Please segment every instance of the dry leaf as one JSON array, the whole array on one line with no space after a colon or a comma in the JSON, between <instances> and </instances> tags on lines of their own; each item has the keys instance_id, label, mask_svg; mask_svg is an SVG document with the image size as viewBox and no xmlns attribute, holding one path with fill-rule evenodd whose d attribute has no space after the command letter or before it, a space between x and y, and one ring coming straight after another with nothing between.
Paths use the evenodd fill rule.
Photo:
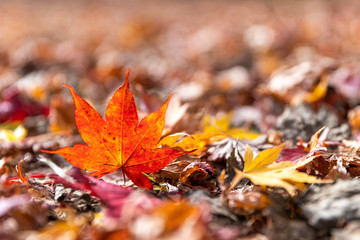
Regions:
<instances>
[{"instance_id":1,"label":"dry leaf","mask_svg":"<svg viewBox=\"0 0 360 240\"><path fill-rule=\"evenodd\" d=\"M204 151L208 145L216 141L219 141L229 137L229 136L238 139L244 139L251 140L256 138L261 135L257 133L243 128L231 128L230 126L232 114L227 114L214 120L213 120L207 115L204 116L203 121L203 133L198 133L194 134L190 137L183 138L179 135L170 135L166 137L161 140L160 145L180 148L184 150L189 151L197 149L191 154L198 155Z\"/></svg>"},{"instance_id":2,"label":"dry leaf","mask_svg":"<svg viewBox=\"0 0 360 240\"><path fill-rule=\"evenodd\" d=\"M235 169L236 175L230 184L233 189L242 178L248 178L255 184L264 186L281 187L287 190L290 194L294 194L297 189L305 187L304 183L327 183L332 181L318 179L305 173L297 171L296 169L312 161L316 157L311 157L297 163L296 164L286 161L275 163L281 152L285 144L284 144L262 151L254 158L252 156L252 151L248 145L246 148L244 158L244 171L240 171L239 169Z\"/></svg>"}]
</instances>

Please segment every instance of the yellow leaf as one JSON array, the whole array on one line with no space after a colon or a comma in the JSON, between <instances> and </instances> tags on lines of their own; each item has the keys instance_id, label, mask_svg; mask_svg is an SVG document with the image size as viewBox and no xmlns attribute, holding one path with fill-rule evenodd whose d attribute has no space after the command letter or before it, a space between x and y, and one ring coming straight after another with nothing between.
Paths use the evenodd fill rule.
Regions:
<instances>
[{"instance_id":1,"label":"yellow leaf","mask_svg":"<svg viewBox=\"0 0 360 240\"><path fill-rule=\"evenodd\" d=\"M70 212L65 210L63 213L66 217L65 221L58 221L52 222L48 224L44 227L38 231L34 232L31 239L44 240L60 240L64 239L71 240L83 239L82 233L81 229L84 229L91 218L89 219L86 215L82 216L83 215L76 216Z\"/></svg>"},{"instance_id":2,"label":"yellow leaf","mask_svg":"<svg viewBox=\"0 0 360 240\"><path fill-rule=\"evenodd\" d=\"M174 148L180 148L186 151L198 149L190 154L197 155L206 150L206 146L214 142L222 140L229 137L232 137L236 139L244 139L251 140L256 138L260 136L258 133L248 130L241 128L230 128L230 124L232 116L231 113L215 119L211 119L210 115L205 115L203 118L203 133L197 133L192 135L188 135L184 138L183 136L187 134L182 134L170 135L165 137L159 142L158 146L168 146Z\"/></svg>"},{"instance_id":3,"label":"yellow leaf","mask_svg":"<svg viewBox=\"0 0 360 240\"><path fill-rule=\"evenodd\" d=\"M226 115L219 117L214 120L208 115L205 115L203 118L203 132L207 133L210 132L220 132L228 130L230 127L230 123L232 116L232 114L226 114Z\"/></svg>"},{"instance_id":4,"label":"yellow leaf","mask_svg":"<svg viewBox=\"0 0 360 240\"><path fill-rule=\"evenodd\" d=\"M295 188L293 185L286 181L280 178L274 177L268 175L252 174L245 174L245 176L251 180L254 184L265 186L275 187L279 187L283 188L291 194L294 194L296 189Z\"/></svg>"},{"instance_id":5,"label":"yellow leaf","mask_svg":"<svg viewBox=\"0 0 360 240\"><path fill-rule=\"evenodd\" d=\"M273 148L267 149L261 152L257 155L255 159L252 160L247 162L245 161L244 171L247 172L251 170L261 169L267 165L268 165L276 161L280 154L285 144L282 144L278 146Z\"/></svg>"},{"instance_id":6,"label":"yellow leaf","mask_svg":"<svg viewBox=\"0 0 360 240\"><path fill-rule=\"evenodd\" d=\"M281 151L285 144L281 144L281 145L262 151L253 160L252 151L247 145L244 156L244 171L235 168L236 174L231 183L231 188L235 187L236 185L241 179L246 178L250 179L254 184L263 186L278 187L284 188L287 191L292 195L295 194L296 189L301 189L305 188L305 183L326 183L331 182L331 180L323 179L318 179L314 176L309 175L305 173L297 171L296 169L312 161L316 156L309 157L297 163L293 163L288 161L274 163L277 159Z\"/></svg>"},{"instance_id":7,"label":"yellow leaf","mask_svg":"<svg viewBox=\"0 0 360 240\"><path fill-rule=\"evenodd\" d=\"M321 78L319 83L314 87L313 91L303 94L301 94L295 95L291 101L291 105L296 105L302 102L311 103L318 101L325 97L327 91L328 85L328 75L323 75Z\"/></svg>"},{"instance_id":8,"label":"yellow leaf","mask_svg":"<svg viewBox=\"0 0 360 240\"><path fill-rule=\"evenodd\" d=\"M227 134L236 139L241 139L252 140L260 136L261 134L255 132L250 130L244 129L246 128L236 127L238 128L233 128L226 131Z\"/></svg>"},{"instance_id":9,"label":"yellow leaf","mask_svg":"<svg viewBox=\"0 0 360 240\"><path fill-rule=\"evenodd\" d=\"M253 159L253 153L251 149L247 143L246 146L244 157L244 161L247 162L251 162Z\"/></svg>"},{"instance_id":10,"label":"yellow leaf","mask_svg":"<svg viewBox=\"0 0 360 240\"><path fill-rule=\"evenodd\" d=\"M190 151L196 149L198 149L190 154L192 154L196 155L200 153L206 149L206 146L212 142L211 139L219 135L220 134L214 133L200 133L198 134L188 135L184 137L183 138L184 135L179 134L166 136L159 142L158 146L166 146L174 148L180 148L184 150L185 151Z\"/></svg>"},{"instance_id":11,"label":"yellow leaf","mask_svg":"<svg viewBox=\"0 0 360 240\"><path fill-rule=\"evenodd\" d=\"M314 89L313 91L307 94L304 98L304 102L310 103L315 102L325 97L327 91L328 83L328 77L327 75L323 75L319 83Z\"/></svg>"},{"instance_id":12,"label":"yellow leaf","mask_svg":"<svg viewBox=\"0 0 360 240\"><path fill-rule=\"evenodd\" d=\"M22 139L26 136L27 132L27 131L21 124L16 127L16 128L12 130L3 128L4 129L0 129L0 141L9 142L14 142L18 141Z\"/></svg>"},{"instance_id":13,"label":"yellow leaf","mask_svg":"<svg viewBox=\"0 0 360 240\"><path fill-rule=\"evenodd\" d=\"M238 183L239 183L241 179L246 178L246 177L245 173L236 168L235 169L236 174L230 184L230 188L234 188L237 184Z\"/></svg>"},{"instance_id":14,"label":"yellow leaf","mask_svg":"<svg viewBox=\"0 0 360 240\"><path fill-rule=\"evenodd\" d=\"M232 117L232 113L230 113L216 118L214 121L209 115L205 115L203 118L203 132L206 133L218 133L218 134L223 136L223 139L230 136L236 139L244 139L251 140L256 138L260 136L261 134L255 132L244 128L239 127L235 128L231 128L230 125Z\"/></svg>"},{"instance_id":15,"label":"yellow leaf","mask_svg":"<svg viewBox=\"0 0 360 240\"><path fill-rule=\"evenodd\" d=\"M244 156L244 171L248 171L253 164L254 166L254 161L253 152L250 147L249 147L247 143L246 146Z\"/></svg>"}]
</instances>

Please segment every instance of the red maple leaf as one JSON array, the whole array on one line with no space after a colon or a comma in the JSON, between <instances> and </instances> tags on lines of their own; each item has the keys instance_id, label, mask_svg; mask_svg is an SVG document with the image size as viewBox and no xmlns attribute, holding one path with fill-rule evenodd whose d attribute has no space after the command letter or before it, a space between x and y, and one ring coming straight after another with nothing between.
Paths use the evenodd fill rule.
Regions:
<instances>
[{"instance_id":1,"label":"red maple leaf","mask_svg":"<svg viewBox=\"0 0 360 240\"><path fill-rule=\"evenodd\" d=\"M75 106L75 122L83 140L88 145L78 144L73 147L67 147L54 151L41 150L42 152L58 154L62 156L73 165L81 169L89 171L94 171L89 175L99 178L120 168L127 177L140 187L151 190L152 186L151 182L142 172L149 173L155 172L163 168L176 158L187 153L170 148L157 148L157 144L161 137L165 122L165 113L171 98L171 95L162 107L157 111L148 115L139 122L137 111L133 95L129 89L129 72L128 70L124 84L117 90L108 104L105 115L105 121L98 112L83 99L77 95L71 86L64 85L70 90L73 97Z\"/></svg>"}]
</instances>

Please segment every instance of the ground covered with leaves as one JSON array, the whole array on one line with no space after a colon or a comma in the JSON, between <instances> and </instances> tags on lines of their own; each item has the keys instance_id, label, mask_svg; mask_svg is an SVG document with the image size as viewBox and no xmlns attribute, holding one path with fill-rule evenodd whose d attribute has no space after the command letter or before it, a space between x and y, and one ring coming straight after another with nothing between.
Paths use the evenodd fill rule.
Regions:
<instances>
[{"instance_id":1,"label":"ground covered with leaves","mask_svg":"<svg viewBox=\"0 0 360 240\"><path fill-rule=\"evenodd\" d=\"M359 239L360 235L360 61L360 4L356 1L139 1L32 1L19 0L0 2L0 239L141 239Z\"/></svg>"}]
</instances>

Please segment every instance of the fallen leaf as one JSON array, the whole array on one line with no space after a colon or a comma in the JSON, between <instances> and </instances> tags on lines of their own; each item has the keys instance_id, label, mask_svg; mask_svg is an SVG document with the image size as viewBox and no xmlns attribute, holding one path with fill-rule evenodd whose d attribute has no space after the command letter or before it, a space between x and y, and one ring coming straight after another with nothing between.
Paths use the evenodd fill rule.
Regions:
<instances>
[{"instance_id":1,"label":"fallen leaf","mask_svg":"<svg viewBox=\"0 0 360 240\"><path fill-rule=\"evenodd\" d=\"M260 189L255 188L255 190L253 186L248 186L244 188L228 192L225 196L226 201L228 206L230 210L238 215L247 215L252 214L257 211L260 211L266 208L271 202L269 196L264 192L260 191Z\"/></svg>"},{"instance_id":2,"label":"fallen leaf","mask_svg":"<svg viewBox=\"0 0 360 240\"><path fill-rule=\"evenodd\" d=\"M153 189L152 185L150 181L142 172L151 173L160 170L176 158L187 153L170 148L156 148L164 127L165 121L165 113L169 102L171 98L171 95L164 105L156 112L150 114L144 118L139 123L136 106L133 95L130 91L128 79L129 75L129 70L126 75L125 83L116 92L110 101L107 107L104 120L96 110L92 107L83 99L76 94L72 87L65 85L70 91L74 99L75 107L75 118L77 126L82 138L87 145L78 144L73 147L67 147L54 151L41 150L47 153L58 154L66 158L70 163L79 168L89 171L93 171L90 175L99 178L120 168L121 168L124 174L138 186L147 189Z\"/></svg>"},{"instance_id":3,"label":"fallen leaf","mask_svg":"<svg viewBox=\"0 0 360 240\"><path fill-rule=\"evenodd\" d=\"M177 185L181 174L185 167L189 165L193 160L191 159L189 160L178 160L171 163L161 170L153 174L152 175L152 176L157 183L163 183L165 182L175 186Z\"/></svg>"},{"instance_id":4,"label":"fallen leaf","mask_svg":"<svg viewBox=\"0 0 360 240\"><path fill-rule=\"evenodd\" d=\"M56 175L52 175L51 178L55 180L55 183L59 183L64 185L66 187L71 187L69 188L85 191L89 191L91 195L98 197L102 202L106 204L108 210L107 214L112 217L120 217L122 212L123 205L127 198L132 192L132 188L126 188L89 177L84 176L79 169L75 168L70 171L66 177L60 177Z\"/></svg>"},{"instance_id":5,"label":"fallen leaf","mask_svg":"<svg viewBox=\"0 0 360 240\"><path fill-rule=\"evenodd\" d=\"M236 139L244 139L251 140L256 138L260 136L261 134L255 132L241 127L232 128L231 125L232 113L230 113L222 116L218 117L215 119L211 119L210 116L206 115L204 116L203 121L203 132L206 133L218 133L219 135L223 135L222 139L229 137L227 136L230 136ZM221 139L217 139L217 140L221 140Z\"/></svg>"},{"instance_id":6,"label":"fallen leaf","mask_svg":"<svg viewBox=\"0 0 360 240\"><path fill-rule=\"evenodd\" d=\"M296 96L291 100L291 104L294 105L296 105L302 102L310 103L318 101L325 97L327 91L328 85L328 75L325 74L320 77L321 78L319 83L316 85L312 91L303 95L300 94Z\"/></svg>"},{"instance_id":7,"label":"fallen leaf","mask_svg":"<svg viewBox=\"0 0 360 240\"><path fill-rule=\"evenodd\" d=\"M348 117L349 123L351 127L353 135L357 137L357 139L359 139L360 125L360 106L358 106L352 109L348 112Z\"/></svg>"},{"instance_id":8,"label":"fallen leaf","mask_svg":"<svg viewBox=\"0 0 360 240\"><path fill-rule=\"evenodd\" d=\"M171 131L176 124L182 119L189 107L189 104L181 104L181 102L180 97L179 97L175 95L172 99L169 105L169 107L166 113L166 122L164 132L171 132Z\"/></svg>"},{"instance_id":9,"label":"fallen leaf","mask_svg":"<svg viewBox=\"0 0 360 240\"><path fill-rule=\"evenodd\" d=\"M288 161L296 163L297 162L304 158L308 153L307 151L302 148L298 148L297 147L293 148L283 148L282 152L281 153L283 156L276 162Z\"/></svg>"},{"instance_id":10,"label":"fallen leaf","mask_svg":"<svg viewBox=\"0 0 360 240\"><path fill-rule=\"evenodd\" d=\"M287 161L289 161L295 163L305 159L307 157L308 157L326 152L327 148L326 148L324 143L326 139L329 132L329 128L325 127L320 128L317 132L313 134L309 142L307 143L302 142L304 141L299 141L296 148L284 148L281 153L284 156L278 160L278 162Z\"/></svg>"},{"instance_id":11,"label":"fallen leaf","mask_svg":"<svg viewBox=\"0 0 360 240\"><path fill-rule=\"evenodd\" d=\"M325 183L332 182L329 180L322 180L302 172L297 171L296 169L312 161L316 156L308 158L295 164L287 161L274 163L278 158L285 144L281 144L281 145L262 151L254 158L252 151L248 145L246 148L244 158L244 170L235 169L236 175L231 183L231 188L235 187L240 180L244 178L248 178L255 184L264 186L279 187L286 189L290 194L294 194L296 189L300 189L305 187L304 183Z\"/></svg>"},{"instance_id":12,"label":"fallen leaf","mask_svg":"<svg viewBox=\"0 0 360 240\"><path fill-rule=\"evenodd\" d=\"M331 109L335 109L334 108L324 104L320 104L316 111L313 106L309 104L302 104L290 107L286 107L282 114L277 117L275 129L283 133L282 140L291 140L294 145L300 137L302 139L305 141L309 141L312 135L317 131L324 126L326 126L331 129L328 139L332 141L338 141L344 138L347 139L351 137L351 132L349 128L344 125L340 122L336 113Z\"/></svg>"},{"instance_id":13,"label":"fallen leaf","mask_svg":"<svg viewBox=\"0 0 360 240\"><path fill-rule=\"evenodd\" d=\"M244 150L245 148L245 142L244 144L241 140L237 140L235 139L230 137L223 140L212 143L209 147L207 151L210 155L207 160L214 161L220 161L224 160L227 161L234 156L237 162L241 165L243 165L242 162L242 157L240 153L240 151ZM243 168L242 166L238 168Z\"/></svg>"},{"instance_id":14,"label":"fallen leaf","mask_svg":"<svg viewBox=\"0 0 360 240\"><path fill-rule=\"evenodd\" d=\"M48 115L49 110L47 106L44 106L39 103L28 97L17 88L15 87L10 87L1 93L0 100L0 123L6 122L23 121L27 117L31 116L44 115Z\"/></svg>"},{"instance_id":15,"label":"fallen leaf","mask_svg":"<svg viewBox=\"0 0 360 240\"><path fill-rule=\"evenodd\" d=\"M212 120L207 114L203 118L203 132L194 134L189 137L182 138L181 139L182 135L174 135L174 134L164 137L159 144L166 146L168 146L180 148L186 151L190 151L196 149L191 154L198 155L204 151L208 145L214 142L218 141L223 140L229 137L232 137L236 139L243 139L252 140L262 135L253 131L238 127L236 128L231 128L230 125L232 114L230 113Z\"/></svg>"},{"instance_id":16,"label":"fallen leaf","mask_svg":"<svg viewBox=\"0 0 360 240\"><path fill-rule=\"evenodd\" d=\"M16 195L8 198L0 199L0 217L4 216L9 210L17 206L26 204L30 203L30 196L25 194L20 194L22 195Z\"/></svg>"},{"instance_id":17,"label":"fallen leaf","mask_svg":"<svg viewBox=\"0 0 360 240\"><path fill-rule=\"evenodd\" d=\"M167 201L155 208L147 214L138 217L131 228L135 240L136 239L208 239L209 235L207 231L207 225L210 220L207 205L203 203L200 207L191 204L185 201Z\"/></svg>"},{"instance_id":18,"label":"fallen leaf","mask_svg":"<svg viewBox=\"0 0 360 240\"><path fill-rule=\"evenodd\" d=\"M252 170L256 170L261 169L270 164L276 161L281 151L285 145L286 144L284 144L279 145L279 146L264 150L257 155L256 158L253 158L253 153L250 147L247 145L245 150L244 157L244 172L248 172Z\"/></svg>"},{"instance_id":19,"label":"fallen leaf","mask_svg":"<svg viewBox=\"0 0 360 240\"><path fill-rule=\"evenodd\" d=\"M313 152L322 148L323 148L325 149L321 149L325 151L328 149L324 148L323 146L324 141L325 141L327 136L329 132L329 128L323 127L322 128L318 130L315 134L313 134L308 145L309 145L307 150L310 152Z\"/></svg>"},{"instance_id":20,"label":"fallen leaf","mask_svg":"<svg viewBox=\"0 0 360 240\"><path fill-rule=\"evenodd\" d=\"M306 95L304 101L307 102L314 102L324 98L327 92L328 84L328 75L323 75L321 78L320 82L315 86L314 90Z\"/></svg>"},{"instance_id":21,"label":"fallen leaf","mask_svg":"<svg viewBox=\"0 0 360 240\"><path fill-rule=\"evenodd\" d=\"M166 112L165 119L165 127L162 135L166 135L171 133L174 127L184 116L189 107L189 104L182 104L179 96L174 95L171 99ZM135 89L140 93L141 97L140 107L141 111L139 114L141 119L141 115L144 114L144 115L155 111L162 105L162 101L161 97L157 94L147 94L145 90L142 85L138 84Z\"/></svg>"},{"instance_id":22,"label":"fallen leaf","mask_svg":"<svg viewBox=\"0 0 360 240\"><path fill-rule=\"evenodd\" d=\"M23 160L19 161L19 162L17 166L17 170L19 177L20 181L28 186L29 186L29 183L27 177L22 173L24 172L23 169L23 164L24 160Z\"/></svg>"},{"instance_id":23,"label":"fallen leaf","mask_svg":"<svg viewBox=\"0 0 360 240\"><path fill-rule=\"evenodd\" d=\"M303 61L295 65L280 68L272 73L266 87L266 91L274 95L284 101L296 105L302 102L314 102L324 97L326 93L328 82L327 77L325 74L334 63L329 61L324 61L324 59L319 59L319 61ZM315 85L320 77L321 81L316 85Z\"/></svg>"},{"instance_id":24,"label":"fallen leaf","mask_svg":"<svg viewBox=\"0 0 360 240\"><path fill-rule=\"evenodd\" d=\"M194 155L198 155L200 154L205 150L208 145L214 141L219 134L217 133L198 133L191 135L192 136L183 137L184 135L173 134L165 137L159 142L159 146L168 146L174 148L180 148L184 150L185 151L193 151L190 153Z\"/></svg>"},{"instance_id":25,"label":"fallen leaf","mask_svg":"<svg viewBox=\"0 0 360 240\"><path fill-rule=\"evenodd\" d=\"M27 131L22 124L1 124L0 129L0 143L1 141L6 142L16 142L22 140L27 135Z\"/></svg>"},{"instance_id":26,"label":"fallen leaf","mask_svg":"<svg viewBox=\"0 0 360 240\"><path fill-rule=\"evenodd\" d=\"M227 176L225 181L228 183L234 178L235 174L236 174L234 168L243 169L243 159L241 155L241 150L245 149L245 144L238 140L234 139L230 137L228 138L214 143L210 145L207 151L210 154L207 160L222 163L220 162L225 162Z\"/></svg>"},{"instance_id":27,"label":"fallen leaf","mask_svg":"<svg viewBox=\"0 0 360 240\"><path fill-rule=\"evenodd\" d=\"M180 182L187 186L194 187L202 187L207 190L212 191L216 190L216 186L215 182L209 181L212 176L214 176L214 170L208 163L202 162L193 162L186 166L181 173L179 178ZM181 186L178 188L182 190Z\"/></svg>"},{"instance_id":28,"label":"fallen leaf","mask_svg":"<svg viewBox=\"0 0 360 240\"><path fill-rule=\"evenodd\" d=\"M33 239L46 240L44 239L58 240L63 239L74 240L82 238L84 234L84 230L87 223L85 218L81 216L71 216L71 214L70 213L68 217L67 215L66 221L57 221L50 224L41 229L31 237L35 238Z\"/></svg>"},{"instance_id":29,"label":"fallen leaf","mask_svg":"<svg viewBox=\"0 0 360 240\"><path fill-rule=\"evenodd\" d=\"M73 103L70 99L66 99L59 95L60 96L56 96L52 97L50 104L50 109L48 118L49 120L49 128L48 126L49 131L54 132L58 132L65 131L72 132L75 127L74 114L73 108L74 109Z\"/></svg>"}]
</instances>

